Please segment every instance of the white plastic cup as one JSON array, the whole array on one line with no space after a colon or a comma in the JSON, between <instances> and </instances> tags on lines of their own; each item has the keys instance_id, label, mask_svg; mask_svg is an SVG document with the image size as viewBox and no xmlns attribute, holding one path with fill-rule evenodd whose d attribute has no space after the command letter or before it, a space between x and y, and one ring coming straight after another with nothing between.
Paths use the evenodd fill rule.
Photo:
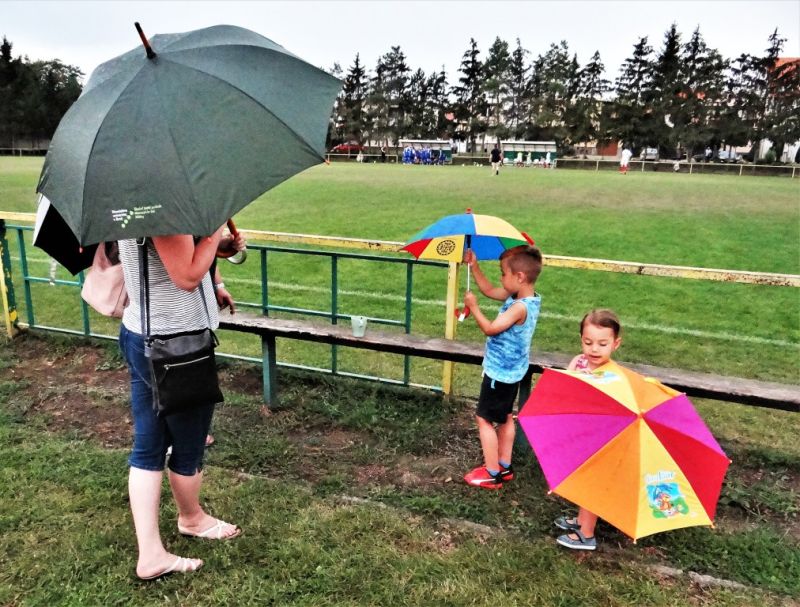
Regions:
<instances>
[{"instance_id":1,"label":"white plastic cup","mask_svg":"<svg viewBox=\"0 0 800 607\"><path fill-rule=\"evenodd\" d=\"M354 337L363 337L365 334L367 322L367 318L363 316L351 316L352 333Z\"/></svg>"}]
</instances>

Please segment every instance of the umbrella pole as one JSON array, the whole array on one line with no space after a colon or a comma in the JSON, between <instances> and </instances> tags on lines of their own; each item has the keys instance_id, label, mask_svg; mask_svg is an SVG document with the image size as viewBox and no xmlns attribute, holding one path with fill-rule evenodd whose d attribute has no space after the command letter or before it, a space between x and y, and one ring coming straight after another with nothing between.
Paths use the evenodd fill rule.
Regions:
<instances>
[{"instance_id":1,"label":"umbrella pole","mask_svg":"<svg viewBox=\"0 0 800 607\"><path fill-rule=\"evenodd\" d=\"M470 279L471 273L470 271L471 267L468 263L467 268L467 291L471 290L470 289ZM471 250L471 235L466 235L466 244L467 250ZM469 213L469 208L468 211Z\"/></svg>"},{"instance_id":2,"label":"umbrella pole","mask_svg":"<svg viewBox=\"0 0 800 607\"><path fill-rule=\"evenodd\" d=\"M465 306L461 311L458 316L458 321L463 322L469 313L469 311ZM471 268L469 264L467 264L467 292L469 292L470 288ZM471 238L468 234L465 239L467 248L469 250L471 246Z\"/></svg>"}]
</instances>

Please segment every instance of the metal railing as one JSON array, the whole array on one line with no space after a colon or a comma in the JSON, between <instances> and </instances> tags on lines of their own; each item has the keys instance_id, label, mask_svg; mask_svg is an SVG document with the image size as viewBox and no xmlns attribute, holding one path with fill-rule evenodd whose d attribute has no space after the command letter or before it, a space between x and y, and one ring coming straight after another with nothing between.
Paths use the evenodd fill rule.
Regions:
<instances>
[{"instance_id":1,"label":"metal railing","mask_svg":"<svg viewBox=\"0 0 800 607\"><path fill-rule=\"evenodd\" d=\"M445 301L444 338L454 339L456 333L455 310L457 306L460 264L426 261L367 254L288 248L288 244L316 247L331 247L383 253L397 253L405 243L398 242L251 230L241 230L249 242L248 248L259 253L261 294L259 301L237 302L239 306L257 309L266 314L273 312L310 315L327 318L335 324L352 316L339 309L339 261L345 259L360 259L371 263L406 264L406 283L405 306L402 320L373 317L369 320L376 324L400 326L407 332L411 331L411 307L413 266L427 266L447 267L447 291ZM312 310L274 304L270 297L268 262L270 252L298 254L327 257L330 261L331 296L329 309ZM800 287L800 275L675 266L657 264L549 255L544 257L544 265L553 267L733 283L777 286ZM25 299L26 326L67 333L112 339L116 337L93 331L88 307L80 298L82 327L77 330L37 323L30 286L38 283L81 288L84 276L80 273L75 281L31 275L28 268L24 233L32 231L32 227L13 225L8 228L16 231ZM0 239L3 250L0 261L6 280L0 281L7 334L12 336L17 318L14 304L10 261L4 237ZM0 237L5 233L4 220L33 222L35 215L28 213L0 212ZM454 367L451 362L443 362L441 389L446 393L451 393ZM337 350L332 346L330 369L294 366L345 375L338 367ZM405 358L403 381L385 379L391 383L410 385L408 358ZM261 359L235 356L257 362ZM273 245L254 244L260 242L277 243ZM370 377L351 373L355 377Z\"/></svg>"},{"instance_id":2,"label":"metal railing","mask_svg":"<svg viewBox=\"0 0 800 607\"><path fill-rule=\"evenodd\" d=\"M650 160L632 159L629 164L629 171L695 174L714 174L744 176L781 176L793 178L800 173L798 165L767 165L747 163L699 162L683 160ZM559 169L570 169L600 171L618 170L620 160L608 159L559 158Z\"/></svg>"},{"instance_id":3,"label":"metal railing","mask_svg":"<svg viewBox=\"0 0 800 607\"><path fill-rule=\"evenodd\" d=\"M367 317L368 322L378 325L400 327L407 334L411 332L412 326L413 272L415 266L427 266L447 268L447 264L442 262L398 258L358 253L328 251L256 244L248 244L251 258L257 258L260 284L258 301L235 301L238 307L257 310L266 315L275 313L326 318L333 324L338 324L340 320L348 320L355 316L342 310L340 304L340 260L358 260L372 263L405 265L405 277L404 300L402 318ZM78 295L84 282L84 272L80 272L73 281L32 273L28 261L26 234L32 233L33 228L29 226L11 225L6 229L15 232L20 271L17 278L22 287L24 299L24 321L21 325L30 328L81 336L112 340L117 336L95 331L91 318L89 306ZM269 256L278 253L326 258L330 265L330 293L329 306L323 309L305 308L277 304L270 301ZM38 322L32 286L39 284L72 288L78 297L81 330ZM409 386L416 386L436 390L441 387L411 382L411 356L404 356L402 379L398 380L379 376L342 371L339 366L337 345L330 345L331 361L329 368L281 362L281 366ZM261 363L262 358L228 353L219 353L221 357ZM2 264L9 272L11 268L9 258Z\"/></svg>"}]
</instances>

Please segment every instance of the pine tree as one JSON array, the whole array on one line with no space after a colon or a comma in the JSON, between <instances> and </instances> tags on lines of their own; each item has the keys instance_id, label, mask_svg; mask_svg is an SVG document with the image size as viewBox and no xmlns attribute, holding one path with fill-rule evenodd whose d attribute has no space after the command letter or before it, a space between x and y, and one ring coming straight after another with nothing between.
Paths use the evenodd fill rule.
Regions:
<instances>
[{"instance_id":1,"label":"pine tree","mask_svg":"<svg viewBox=\"0 0 800 607\"><path fill-rule=\"evenodd\" d=\"M487 59L484 65L484 79L483 88L488 106L488 117L487 130L498 143L502 139L507 137L509 132L503 121L503 109L509 98L509 72L511 59L508 50L508 43L497 37L489 50Z\"/></svg>"},{"instance_id":2,"label":"pine tree","mask_svg":"<svg viewBox=\"0 0 800 607\"><path fill-rule=\"evenodd\" d=\"M575 81L577 74L577 60L570 57L567 41L562 41L557 45L552 43L546 53L534 62L531 92L531 126L527 135L533 139L553 139L560 146L569 140L568 133L563 121L567 110L572 101L572 96L577 88Z\"/></svg>"},{"instance_id":3,"label":"pine tree","mask_svg":"<svg viewBox=\"0 0 800 607\"><path fill-rule=\"evenodd\" d=\"M524 130L524 124L527 113L527 93L529 85L528 78L530 67L525 64L525 59L529 51L523 49L518 37L516 47L512 53L509 64L508 95L508 103L504 112L504 120L510 134L516 138L521 137Z\"/></svg>"},{"instance_id":4,"label":"pine tree","mask_svg":"<svg viewBox=\"0 0 800 607\"><path fill-rule=\"evenodd\" d=\"M764 64L767 74L768 99L767 110L769 119L765 127L765 136L772 141L777 158L781 158L786 144L791 143L800 139L800 60L780 60L779 56L786 38L781 38L776 30L770 37L770 47L767 51Z\"/></svg>"},{"instance_id":5,"label":"pine tree","mask_svg":"<svg viewBox=\"0 0 800 607\"><path fill-rule=\"evenodd\" d=\"M668 151L671 158L674 153L678 143L675 134L669 124L673 124L673 117L679 113L682 101L680 94L684 88L681 76L681 50L680 35L674 22L664 36L663 46L652 65L653 71L651 85L646 95L648 99L647 105L652 117L650 139L647 143L658 147L661 152Z\"/></svg>"},{"instance_id":6,"label":"pine tree","mask_svg":"<svg viewBox=\"0 0 800 607\"><path fill-rule=\"evenodd\" d=\"M734 95L733 101L744 122L748 138L755 148L754 160L761 142L771 133L781 136L780 131L776 129L775 95L781 89L778 77L784 71L776 69L785 39L781 37L776 30L768 37L769 45L763 57L743 54L733 62L732 76Z\"/></svg>"},{"instance_id":7,"label":"pine tree","mask_svg":"<svg viewBox=\"0 0 800 607\"><path fill-rule=\"evenodd\" d=\"M429 83L423 70L419 68L410 78L408 84L407 94L409 101L409 106L406 114L407 126L404 135L415 139L427 138L432 126L425 123L431 117L425 113L429 105Z\"/></svg>"},{"instance_id":8,"label":"pine tree","mask_svg":"<svg viewBox=\"0 0 800 607\"><path fill-rule=\"evenodd\" d=\"M389 123L389 103L387 97L386 82L385 80L386 68L383 57L379 58L374 71L374 74L370 80L370 85L367 97L367 119L371 129L369 139L373 141L377 141L384 145L388 145L390 136Z\"/></svg>"},{"instance_id":9,"label":"pine tree","mask_svg":"<svg viewBox=\"0 0 800 607\"><path fill-rule=\"evenodd\" d=\"M410 69L406 63L405 55L399 46L393 46L382 58L384 69L383 79L387 113L387 130L394 146L398 145L399 139L405 135L407 126L406 115L410 108L410 100L407 89L408 77Z\"/></svg>"},{"instance_id":10,"label":"pine tree","mask_svg":"<svg viewBox=\"0 0 800 607\"><path fill-rule=\"evenodd\" d=\"M652 118L647 103L648 93L651 89L652 73L652 62L651 57L653 50L648 44L648 37L642 37L634 46L632 56L624 61L615 84L616 97L609 105L609 134L622 141L624 146L634 149L646 144L650 138Z\"/></svg>"},{"instance_id":11,"label":"pine tree","mask_svg":"<svg viewBox=\"0 0 800 607\"><path fill-rule=\"evenodd\" d=\"M454 135L453 124L445 115L451 110L451 105L448 92L448 84L445 70L443 66L441 71L430 77L430 110L434 113L435 117L433 121L433 130L430 136L434 138L445 139L449 139Z\"/></svg>"},{"instance_id":12,"label":"pine tree","mask_svg":"<svg viewBox=\"0 0 800 607\"><path fill-rule=\"evenodd\" d=\"M354 140L360 143L364 141L364 132L369 130L367 120L365 105L367 93L367 76L366 71L360 60L360 56L358 53L344 80L342 91L342 98L340 106L341 131L345 140Z\"/></svg>"},{"instance_id":13,"label":"pine tree","mask_svg":"<svg viewBox=\"0 0 800 607\"><path fill-rule=\"evenodd\" d=\"M581 69L576 80L580 83L575 102L568 113L567 123L572 141L577 142L586 142L604 139L602 122L603 118L604 97L610 89L610 82L603 77L605 69L600 56L599 51L595 51L588 64Z\"/></svg>"},{"instance_id":14,"label":"pine tree","mask_svg":"<svg viewBox=\"0 0 800 607\"><path fill-rule=\"evenodd\" d=\"M458 126L456 135L464 138L469 141L471 151L476 152L476 138L486 130L486 119L487 103L482 89L483 71L483 64L479 58L480 53L475 40L471 39L469 48L463 55L459 70L461 74L458 81L458 85L454 86L452 93L455 99L454 106L454 113Z\"/></svg>"},{"instance_id":15,"label":"pine tree","mask_svg":"<svg viewBox=\"0 0 800 607\"><path fill-rule=\"evenodd\" d=\"M708 47L703 39L698 26L693 33L691 38L682 48L680 60L680 77L682 87L678 94L680 102L670 116L674 126L674 135L679 144L687 153L687 157L691 158L695 150L707 147L716 147L722 139L719 132L719 116L724 112L726 104L724 73L727 64L716 50Z\"/></svg>"}]
</instances>

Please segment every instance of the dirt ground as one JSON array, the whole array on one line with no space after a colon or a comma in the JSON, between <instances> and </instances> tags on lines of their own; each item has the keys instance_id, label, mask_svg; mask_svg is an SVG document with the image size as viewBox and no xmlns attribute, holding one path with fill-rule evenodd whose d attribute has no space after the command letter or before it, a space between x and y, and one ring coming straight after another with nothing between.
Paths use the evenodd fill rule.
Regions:
<instances>
[{"instance_id":1,"label":"dirt ground","mask_svg":"<svg viewBox=\"0 0 800 607\"><path fill-rule=\"evenodd\" d=\"M128 374L122 358L116 356L113 344L100 344L81 341L60 345L35 335L24 335L16 338L12 347L16 363L0 370L0 377L18 384L12 399L30 415L35 415L44 420L48 431L68 434L96 442L107 448L129 448L132 438L132 426L127 403L129 395ZM375 485L420 486L452 481L447 470L455 465L451 458L434 456L428 457L401 456L391 465L362 465L354 472L357 485ZM327 427L311 427L285 433L286 438L312 459L316 457L330 458L368 440L358 432ZM262 394L261 372L256 366L234 365L219 373L223 392L228 393L235 387L236 392L250 396ZM472 432L472 415L466 415L458 422L460 435ZM311 483L325 472L311 467L304 467L303 477ZM280 424L280 417L289 413L280 411L272 412L265 409L260 414L271 418L270 422Z\"/></svg>"},{"instance_id":2,"label":"dirt ground","mask_svg":"<svg viewBox=\"0 0 800 607\"><path fill-rule=\"evenodd\" d=\"M17 384L12 399L18 408L43 420L48 431L68 434L96 442L107 448L128 448L131 443L131 423L128 406L128 374L122 358L116 355L115 344L100 344L82 340L54 340L28 334L17 338L4 358L7 362L0 370L0 378ZM353 470L355 484L361 486L427 487L460 481L459 471L467 466L473 450L478 455L471 412L466 411L452 422L453 448L444 453L417 456L398 454L389 465L372 464L356 466ZM371 439L357 432L325 425L286 432L286 439L308 457L308 461L332 460ZM233 365L225 369L220 375L223 390L254 396L261 393L261 374L257 366ZM761 519L772 519L791 537L800 540L800 520L756 508L755 515ZM737 509L726 508L725 526L731 530L752 525L753 519ZM768 471L756 468L738 470L739 481L747 486L759 482ZM324 466L303 466L302 478L314 484L325 474ZM790 473L780 482L789 490L800 493L800 476ZM286 412L265 410L260 413L279 425Z\"/></svg>"}]
</instances>

